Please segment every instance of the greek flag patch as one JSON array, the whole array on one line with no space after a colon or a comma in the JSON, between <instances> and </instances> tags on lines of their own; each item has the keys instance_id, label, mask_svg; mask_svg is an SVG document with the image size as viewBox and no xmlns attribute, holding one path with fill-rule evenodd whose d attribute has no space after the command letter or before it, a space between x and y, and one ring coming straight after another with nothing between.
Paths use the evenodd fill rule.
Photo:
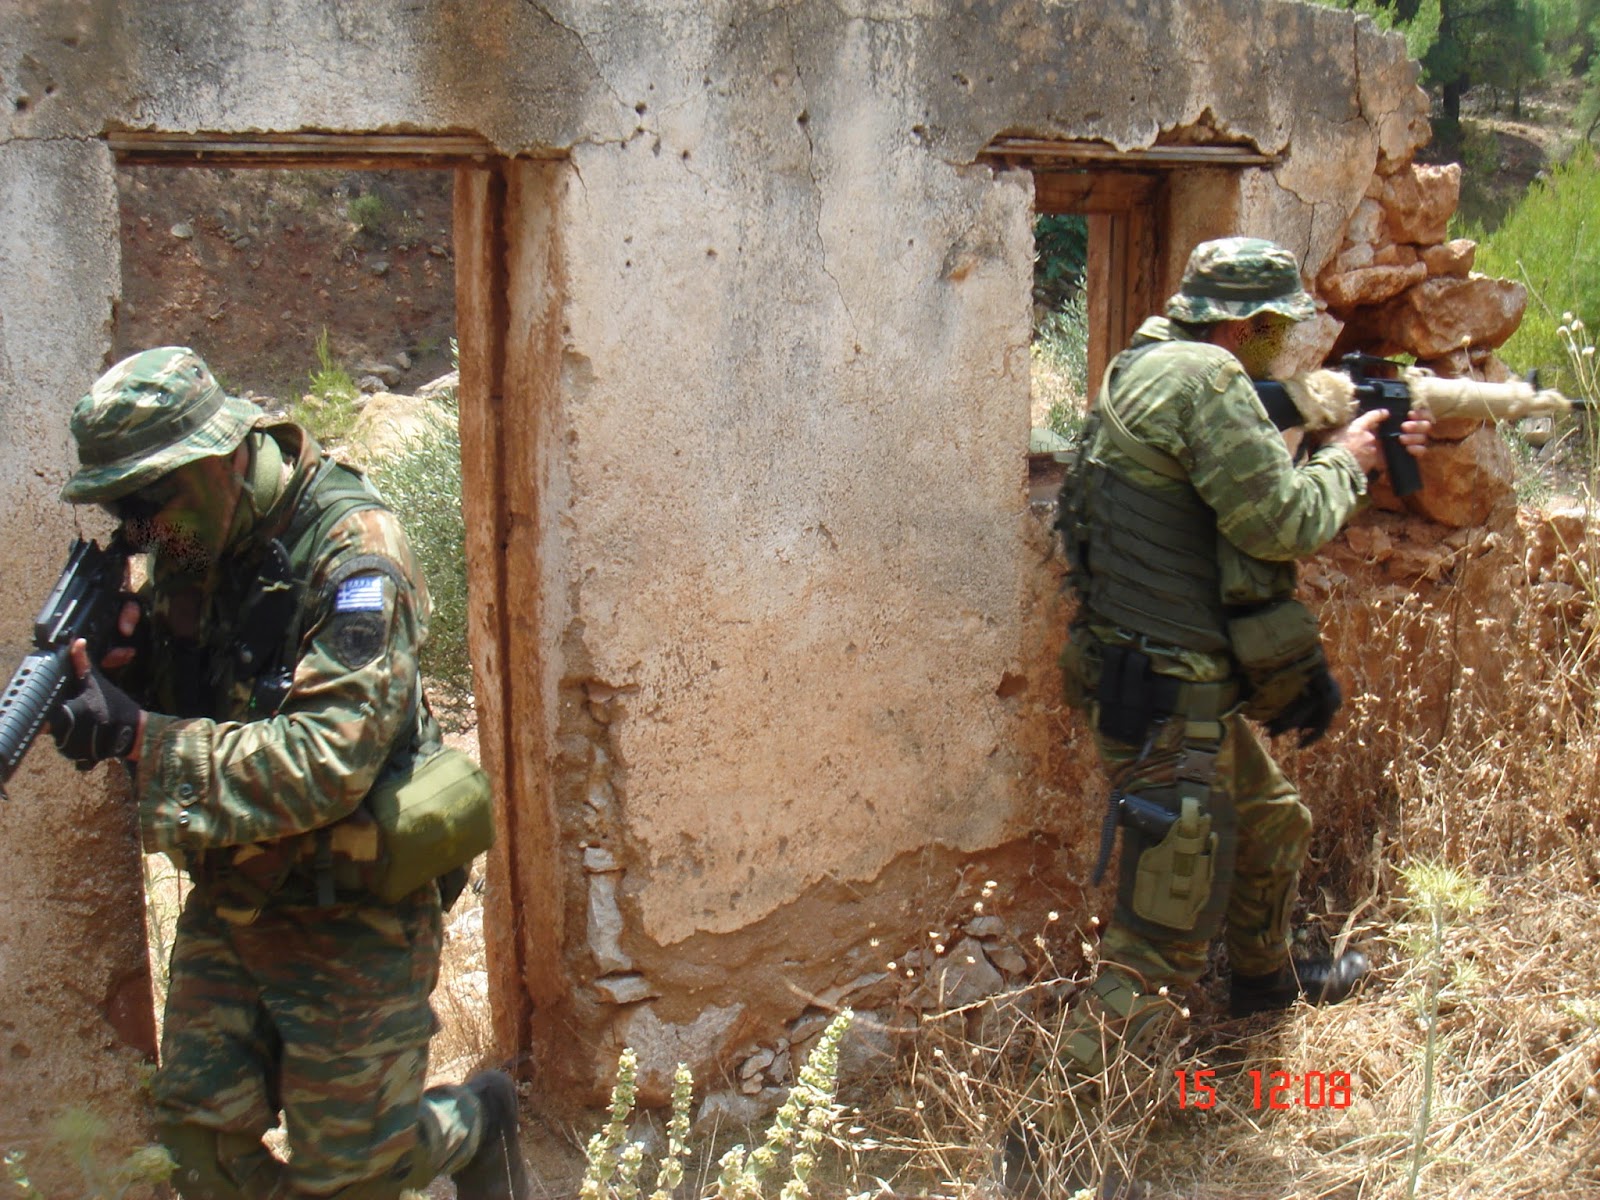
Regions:
<instances>
[{"instance_id":1,"label":"greek flag patch","mask_svg":"<svg viewBox=\"0 0 1600 1200\"><path fill-rule=\"evenodd\" d=\"M350 578L339 586L335 595L333 608L336 613L369 612L383 611L384 606L384 576L380 574L369 574Z\"/></svg>"}]
</instances>

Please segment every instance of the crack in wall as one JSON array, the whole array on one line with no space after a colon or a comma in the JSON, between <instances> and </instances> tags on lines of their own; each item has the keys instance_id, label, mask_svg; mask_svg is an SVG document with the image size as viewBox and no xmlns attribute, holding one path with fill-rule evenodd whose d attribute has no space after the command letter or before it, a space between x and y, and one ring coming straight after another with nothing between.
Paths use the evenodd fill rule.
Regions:
<instances>
[{"instance_id":1,"label":"crack in wall","mask_svg":"<svg viewBox=\"0 0 1600 1200\"><path fill-rule=\"evenodd\" d=\"M819 263L820 268L833 284L848 319L853 340L858 340L858 323L840 281L829 266L829 250L823 228L823 214L825 195L821 179L816 168L817 148L809 126L809 92L795 47L795 36L790 12L786 8L780 10L786 32L789 62L802 97L802 109L796 120L808 146L807 169L816 198L816 239L822 252Z\"/></svg>"},{"instance_id":2,"label":"crack in wall","mask_svg":"<svg viewBox=\"0 0 1600 1200\"><path fill-rule=\"evenodd\" d=\"M603 83L620 108L631 108L606 73L588 43L590 34L564 22L555 16L547 5L537 0L527 0L528 6L557 28L569 35L577 44L598 79ZM598 144L607 144L610 139L600 139ZM587 138L583 141L595 140Z\"/></svg>"}]
</instances>

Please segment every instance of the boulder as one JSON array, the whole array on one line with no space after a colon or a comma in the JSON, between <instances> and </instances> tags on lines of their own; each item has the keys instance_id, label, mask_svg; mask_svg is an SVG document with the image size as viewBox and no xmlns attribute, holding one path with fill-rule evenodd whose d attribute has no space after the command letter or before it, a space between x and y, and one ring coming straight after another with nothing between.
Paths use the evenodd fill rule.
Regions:
<instances>
[{"instance_id":1,"label":"boulder","mask_svg":"<svg viewBox=\"0 0 1600 1200\"><path fill-rule=\"evenodd\" d=\"M1447 235L1449 221L1459 202L1461 169L1459 164L1432 165L1412 163L1384 178L1378 199L1382 207L1390 241L1432 245L1443 242Z\"/></svg>"},{"instance_id":2,"label":"boulder","mask_svg":"<svg viewBox=\"0 0 1600 1200\"><path fill-rule=\"evenodd\" d=\"M1346 226L1343 246L1331 265L1332 270L1342 273L1364 266L1371 265L1378 246L1387 242L1384 231L1383 208L1374 195L1361 200Z\"/></svg>"},{"instance_id":3,"label":"boulder","mask_svg":"<svg viewBox=\"0 0 1600 1200\"><path fill-rule=\"evenodd\" d=\"M605 975L593 981L596 992L601 1002L618 1005L624 1005L658 997L660 993L644 976L636 973Z\"/></svg>"},{"instance_id":4,"label":"boulder","mask_svg":"<svg viewBox=\"0 0 1600 1200\"><path fill-rule=\"evenodd\" d=\"M400 452L408 442L454 424L454 415L432 400L378 391L368 399L356 420L345 446L346 455L360 465L366 466Z\"/></svg>"},{"instance_id":5,"label":"boulder","mask_svg":"<svg viewBox=\"0 0 1600 1200\"><path fill-rule=\"evenodd\" d=\"M946 955L937 960L926 976L921 987L910 997L908 1003L917 1008L947 1010L976 1002L1003 989L1004 980L988 959L981 943L973 938L962 938Z\"/></svg>"},{"instance_id":6,"label":"boulder","mask_svg":"<svg viewBox=\"0 0 1600 1200\"><path fill-rule=\"evenodd\" d=\"M1517 328L1527 303L1527 290L1521 283L1475 275L1465 279L1450 277L1428 278L1378 307L1357 309L1348 316L1343 342L1385 354L1406 353L1424 361L1439 359L1458 349L1493 349L1503 344Z\"/></svg>"},{"instance_id":7,"label":"boulder","mask_svg":"<svg viewBox=\"0 0 1600 1200\"><path fill-rule=\"evenodd\" d=\"M1462 238L1423 248L1419 254L1430 276L1446 276L1465 279L1469 277L1475 260L1477 242Z\"/></svg>"},{"instance_id":8,"label":"boulder","mask_svg":"<svg viewBox=\"0 0 1600 1200\"><path fill-rule=\"evenodd\" d=\"M1277 377L1285 377L1315 369L1323 365L1339 339L1344 323L1327 312L1318 312L1314 318L1299 322L1289 328L1282 350L1272 366Z\"/></svg>"},{"instance_id":9,"label":"boulder","mask_svg":"<svg viewBox=\"0 0 1600 1200\"><path fill-rule=\"evenodd\" d=\"M588 877L587 934L588 942L597 970L604 974L629 972L633 966L633 959L622 949L621 942L626 927L617 902L617 873L590 873Z\"/></svg>"},{"instance_id":10,"label":"boulder","mask_svg":"<svg viewBox=\"0 0 1600 1200\"><path fill-rule=\"evenodd\" d=\"M595 1077L602 1078L614 1071L617 1047L632 1046L637 1054L639 1101L644 1106L663 1105L670 1100L673 1077L678 1062L688 1063L698 1078L707 1076L712 1064L724 1063L740 1040L743 1006L710 1006L700 1011L691 1021L680 1022L662 1017L649 1002L624 1009L613 1030L614 1044L599 1046Z\"/></svg>"},{"instance_id":11,"label":"boulder","mask_svg":"<svg viewBox=\"0 0 1600 1200\"><path fill-rule=\"evenodd\" d=\"M1318 286L1330 309L1336 312L1348 312L1354 309L1382 304L1427 278L1427 268L1418 260L1408 265L1374 265L1355 269L1342 274L1323 275Z\"/></svg>"},{"instance_id":12,"label":"boulder","mask_svg":"<svg viewBox=\"0 0 1600 1200\"><path fill-rule=\"evenodd\" d=\"M1514 465L1509 450L1493 426L1481 426L1469 436L1458 442L1439 442L1430 446L1428 454L1419 460L1424 489L1412 498L1418 510L1428 518L1443 525L1460 528L1484 524L1495 510L1514 501Z\"/></svg>"}]
</instances>

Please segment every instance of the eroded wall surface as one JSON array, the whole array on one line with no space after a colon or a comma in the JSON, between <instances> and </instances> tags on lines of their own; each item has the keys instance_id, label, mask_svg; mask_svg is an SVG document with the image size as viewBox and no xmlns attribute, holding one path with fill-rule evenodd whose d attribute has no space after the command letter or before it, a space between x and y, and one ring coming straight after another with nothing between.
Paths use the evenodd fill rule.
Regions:
<instances>
[{"instance_id":1,"label":"eroded wall surface","mask_svg":"<svg viewBox=\"0 0 1600 1200\"><path fill-rule=\"evenodd\" d=\"M1239 144L1282 157L1278 167L1238 172L1231 212L1241 230L1276 237L1305 257L1308 278L1332 258L1374 174L1420 142L1424 107L1401 43L1338 11L1275 0L1123 3L474 4L150 3L31 6L0 30L7 136L1 145L0 508L0 643L15 659L74 518L52 499L72 460L64 423L72 401L102 365L116 293L112 159L98 136L116 127L182 132L398 131L482 134L503 151L561 158L509 212L544 249L529 270L560 292L532 316L513 305L509 353L541 356L547 386L506 401L538 408L535 437L507 467L536 482L538 505L503 547L537 578L537 621L507 653L535 656L543 701L532 714L562 838L512 847L508 870L558 879L539 912L490 907L507 987L544 970L567 982L517 1030L553 1080L592 1089L625 1041L641 1047L648 1096L684 1057L705 1077L753 1061L743 1092L778 1084L829 1006L939 1005L1021 970L1047 910L1082 916L1098 811L1078 730L1057 704L1053 655L1061 613L1047 540L1027 504L1032 177L978 161L999 134L1095 140L1127 151L1171 141ZM102 1029L105 993L137 950L134 848L97 784L42 765L37 751L0 816L0 904L31 919L0 923L0 988L10 998L84 928L81 876L106 890L107 923L64 987L37 1000L40 1023ZM57 1082L19 1103L6 1058L0 1128L30 1129L61 1099L82 1042L38 1045L32 1067ZM1209 227L1215 212L1171 214L1166 275ZM537 930L561 930L547 961Z\"/></svg>"}]
</instances>

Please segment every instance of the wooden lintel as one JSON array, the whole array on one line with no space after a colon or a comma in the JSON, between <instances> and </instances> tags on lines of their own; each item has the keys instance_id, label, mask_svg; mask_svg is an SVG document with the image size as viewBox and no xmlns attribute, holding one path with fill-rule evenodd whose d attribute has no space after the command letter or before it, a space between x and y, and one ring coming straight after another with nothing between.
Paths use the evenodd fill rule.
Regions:
<instances>
[{"instance_id":1,"label":"wooden lintel","mask_svg":"<svg viewBox=\"0 0 1600 1200\"><path fill-rule=\"evenodd\" d=\"M138 130L114 130L104 135L120 164L129 165L308 168L337 166L362 169L431 168L483 165L503 156L486 139L472 135L358 134L334 133L180 133Z\"/></svg>"},{"instance_id":2,"label":"wooden lintel","mask_svg":"<svg viewBox=\"0 0 1600 1200\"><path fill-rule=\"evenodd\" d=\"M992 141L981 157L987 160L1036 170L1084 165L1115 165L1133 169L1144 167L1170 168L1185 166L1239 167L1254 166L1277 166L1282 160L1280 155L1264 153L1249 146L1233 145L1188 145L1158 146L1124 151L1103 143L1003 137Z\"/></svg>"},{"instance_id":3,"label":"wooden lintel","mask_svg":"<svg viewBox=\"0 0 1600 1200\"><path fill-rule=\"evenodd\" d=\"M1161 182L1160 174L1102 170L1098 171L1040 171L1035 173L1035 207L1040 212L1118 212L1151 201Z\"/></svg>"}]
</instances>

